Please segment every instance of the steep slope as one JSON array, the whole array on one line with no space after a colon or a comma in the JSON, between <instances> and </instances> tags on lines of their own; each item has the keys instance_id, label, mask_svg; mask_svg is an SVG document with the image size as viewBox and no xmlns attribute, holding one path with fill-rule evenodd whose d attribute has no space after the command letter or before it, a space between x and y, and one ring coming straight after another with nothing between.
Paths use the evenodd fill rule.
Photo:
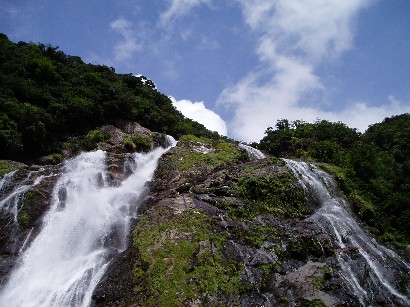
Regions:
<instances>
[{"instance_id":1,"label":"steep slope","mask_svg":"<svg viewBox=\"0 0 410 307\"><path fill-rule=\"evenodd\" d=\"M177 138L182 135L189 133L212 138L219 137L217 133L209 131L202 125L186 118L174 108L169 98L157 91L153 82L143 77L137 77L131 74L116 74L113 67L86 64L79 57L67 55L56 47L48 45L20 42L16 44L10 41L4 33L0 35L0 159L11 159L26 162L36 162L43 155L58 154L70 144L69 137L84 135L99 126L117 123L122 120L136 121L151 130L172 135ZM91 149L82 147L85 151Z\"/></svg>"},{"instance_id":2,"label":"steep slope","mask_svg":"<svg viewBox=\"0 0 410 307\"><path fill-rule=\"evenodd\" d=\"M96 306L160 305L191 306L203 305L284 306L295 303L307 306L313 305L317 306L354 305L359 303L342 278L330 240L314 222L303 219L314 211L318 204L314 201L306 201L303 191L283 161L272 158L250 161L234 144L185 136L177 145L161 158L138 224L133 233L132 244L127 252L114 263L93 296Z\"/></svg>"},{"instance_id":3,"label":"steep slope","mask_svg":"<svg viewBox=\"0 0 410 307\"><path fill-rule=\"evenodd\" d=\"M325 215L334 213L326 209L327 200L338 203L342 196L331 176L320 173L315 166L296 162L296 165L306 165L301 177L311 177L318 186L308 186L282 160L272 157L254 160L262 155L230 141L206 139L188 135L180 138L179 143L161 157L152 181L148 184L144 201L132 210L132 218L129 225L132 232L129 238L117 225L112 225L113 234L97 234L106 227L96 226L97 241L89 246L80 245L91 251L108 248L102 255L111 259L106 273L91 296L91 290L99 279L82 279L74 289L67 288L67 295L58 290L55 297L86 306L128 306L132 305L159 306L237 305L246 306L308 306L409 305L410 267L391 251L374 243L366 243L368 237L363 230L357 230L358 225L344 218L352 229L330 231L332 223L321 222ZM69 196L64 190L53 190L57 180L66 182L68 190L75 188L68 171L67 166L84 156L102 154L97 151L65 162L66 172L62 174L59 166L29 167L9 162L9 166L20 168L2 177L1 185L2 225L1 258L2 288L8 280L13 268L13 277L2 294L21 293L30 287L16 288L11 285L24 285L27 278L44 280L45 276L25 275L24 265L15 273L14 267L19 256L25 255L22 262L32 260L28 248L45 251L34 239L42 228L42 218L52 199L63 209ZM105 126L98 129L110 135L109 141L99 143L99 148L107 150L104 167L100 162L96 170L87 167L87 172L102 174L90 181L84 176L84 187L95 181L90 191L76 201L85 212L91 203L106 203L106 197L94 202L113 189L123 190L132 172L130 161L133 155L129 150L148 150L166 142L164 136L150 131L135 123L126 123L122 130L112 126ZM96 210L92 216L78 217L79 226L99 221ZM127 195L113 194L113 203L120 204L133 194L132 186ZM46 259L60 253L54 249L39 258ZM84 236L73 233L65 237L70 241ZM325 185L333 186L330 191L319 185L322 180ZM65 240L58 239L59 245L65 246ZM112 216L125 213L121 209ZM47 297L47 291L56 291L51 288L42 293ZM390 257L395 261L382 262ZM2 299L12 300L13 295Z\"/></svg>"},{"instance_id":4,"label":"steep slope","mask_svg":"<svg viewBox=\"0 0 410 307\"><path fill-rule=\"evenodd\" d=\"M22 254L37 236L45 223L44 216L52 208L52 204L59 200L62 204L60 209L64 209L64 204L68 192L63 188L55 192L57 181L69 170L66 166L72 160L66 160L64 164L52 165L29 165L3 160L0 169L0 287L4 286L9 274ZM123 122L122 129L112 126L104 126L97 130L106 133L108 137L105 141L97 144L99 150L105 152L103 164L104 182L100 185L118 187L134 172L135 156L134 151L145 152L155 148L168 146L165 134L154 133L136 123L128 122ZM96 164L84 164L92 171ZM124 234L124 238L120 239L126 241L127 234ZM66 186L70 186L70 179ZM80 223L79 219L73 223ZM64 241L63 237L59 239L60 241ZM87 184L87 179L82 184ZM91 220L93 217L85 217Z\"/></svg>"},{"instance_id":5,"label":"steep slope","mask_svg":"<svg viewBox=\"0 0 410 307\"><path fill-rule=\"evenodd\" d=\"M268 127L265 138L257 146L278 157L263 158L261 154L227 139L207 130L201 125L185 118L173 108L169 98L157 92L152 81L130 75L116 74L113 68L86 64L78 57L67 56L56 47L22 42L15 44L0 34L0 157L26 162L0 161L0 283L2 290L13 269L28 259L19 257L33 244L44 224L44 215L57 200L63 212L68 190L55 191L56 181L66 179L67 187L74 187L67 168L59 163L68 158L64 165L102 152L77 155L84 151L99 149L105 152L92 176L76 187L88 186L91 181L92 198L96 199L107 190L121 188L133 172L134 152L148 152L159 146L167 147L164 132L180 138L178 145L162 156L152 182L142 187L144 200L140 206L132 206L129 228L133 230L130 237L116 225L111 225L113 232L101 235L89 248L112 246L104 251L109 269L91 297L91 290L87 290L86 300L80 284L91 282L86 276L79 282L67 304L106 306L228 305L305 306L409 305L410 267L393 252L374 242L351 214L349 207L342 199L347 198L354 212L374 234L402 249L401 253L409 258L409 140L410 114L404 114L374 125L363 135L341 123L322 121L314 123L279 121L275 129ZM304 171L318 182L337 181L343 190L333 189L329 198L317 197L318 188L309 187L279 159L282 155L328 162L320 166L334 174L316 177L317 167L306 163ZM328 215L339 213L344 208L352 219L344 232L327 220ZM95 200L84 201L88 194L86 190L77 201L86 207ZM94 216L78 217L78 223L94 223ZM336 202L341 206L328 208L323 202ZM19 278L25 274L19 271L15 284L23 285ZM58 242L81 236L69 235ZM124 195L116 194L114 203ZM352 269L358 274L347 274ZM2 293L13 293L9 288ZM35 161L43 165L31 165Z\"/></svg>"},{"instance_id":6,"label":"steep slope","mask_svg":"<svg viewBox=\"0 0 410 307\"><path fill-rule=\"evenodd\" d=\"M373 233L379 238L401 249L405 249L410 243L410 196L409 192L410 182L410 114L403 114L387 118L381 123L371 125L367 131L362 134L340 122L336 123L320 120L314 123L308 123L301 121L290 122L286 120L278 121L275 129L270 127L266 131L266 135L257 146L277 157L286 156L325 162L329 163L327 170L333 173L349 199L354 211Z\"/></svg>"}]
</instances>

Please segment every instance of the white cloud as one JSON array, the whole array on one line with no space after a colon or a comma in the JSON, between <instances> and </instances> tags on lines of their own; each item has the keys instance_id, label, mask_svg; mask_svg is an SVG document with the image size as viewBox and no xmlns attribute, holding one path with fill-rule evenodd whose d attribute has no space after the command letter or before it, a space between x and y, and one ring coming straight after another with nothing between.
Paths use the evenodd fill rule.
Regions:
<instances>
[{"instance_id":1,"label":"white cloud","mask_svg":"<svg viewBox=\"0 0 410 307\"><path fill-rule=\"evenodd\" d=\"M346 0L342 1L334 0L296 0L292 1L282 0L239 0L243 8L243 12L245 20L250 27L257 32L264 35L262 41L269 40L274 43L274 46L280 49L282 53L291 54L293 53L299 56L319 59L323 56L331 54L338 55L351 47L353 35L353 25L359 11L370 3L370 0ZM262 52L260 56L267 55Z\"/></svg>"},{"instance_id":2,"label":"white cloud","mask_svg":"<svg viewBox=\"0 0 410 307\"><path fill-rule=\"evenodd\" d=\"M110 25L113 30L117 32L121 35L123 40L118 43L114 48L114 57L116 61L125 61L131 59L134 53L142 50L142 44L138 43L137 33L133 30L131 22L123 18L119 18L111 23Z\"/></svg>"},{"instance_id":3,"label":"white cloud","mask_svg":"<svg viewBox=\"0 0 410 307\"><path fill-rule=\"evenodd\" d=\"M176 19L180 17L185 16L194 8L203 4L207 4L208 5L210 4L212 0L169 0L170 4L169 8L164 12L161 14L160 19L160 25L165 26L169 25L171 23Z\"/></svg>"},{"instance_id":4,"label":"white cloud","mask_svg":"<svg viewBox=\"0 0 410 307\"><path fill-rule=\"evenodd\" d=\"M257 141L262 138L267 127L275 125L277 119L285 118L291 121L302 119L308 122L314 122L318 119L324 119L336 122L340 121L351 127L363 132L367 129L369 125L382 121L385 117L389 117L397 114L410 113L410 104L398 101L392 96L388 97L388 101L381 105L377 106L372 106L365 102L356 102L350 105L349 107L337 112L326 111L318 107L305 107L298 104L297 101L301 92L297 92L289 94L283 89L287 87L279 85L277 88L271 88L269 84L263 87L254 83L253 76L249 76L234 88L227 90L222 94L221 99L235 103L235 116L228 126L229 130L233 132L232 137L244 141ZM302 78L300 82L306 82ZM246 103L252 100L252 104Z\"/></svg>"},{"instance_id":5,"label":"white cloud","mask_svg":"<svg viewBox=\"0 0 410 307\"><path fill-rule=\"evenodd\" d=\"M260 61L263 65L263 69L250 73L236 84L224 90L218 99L218 103L225 105L233 111L233 120L228 124L233 137L246 141L257 141L262 137L265 129L275 124L277 119L286 118L291 120L300 119L312 122L318 118L340 120L349 113L348 109L337 113L326 112L321 104L306 106L306 96L322 94L326 91L315 71L316 67L321 63L338 57L352 47L355 21L360 11L371 4L372 0L275 0L237 0L241 5L245 21L259 38L255 51ZM374 108L364 105L362 112L369 112L374 114L388 109L384 107ZM357 111L361 108L357 105ZM362 117L367 115L362 113Z\"/></svg>"},{"instance_id":6,"label":"white cloud","mask_svg":"<svg viewBox=\"0 0 410 307\"><path fill-rule=\"evenodd\" d=\"M184 116L204 125L208 129L212 131L216 131L222 135L227 135L227 129L225 121L216 113L209 109L207 109L203 102L193 102L189 100L179 100L177 101L174 97L170 96L170 98L175 108L181 112Z\"/></svg>"},{"instance_id":7,"label":"white cloud","mask_svg":"<svg viewBox=\"0 0 410 307\"><path fill-rule=\"evenodd\" d=\"M337 114L330 114L334 116L333 120L339 120L347 124L348 126L356 128L360 131L364 132L368 127L370 125L376 123L381 122L384 118L399 114L406 113L410 113L410 103L404 103L399 101L392 95L388 97L387 102L379 106L370 106L364 102L359 102L355 103L353 107L346 109L341 112Z\"/></svg>"}]
</instances>

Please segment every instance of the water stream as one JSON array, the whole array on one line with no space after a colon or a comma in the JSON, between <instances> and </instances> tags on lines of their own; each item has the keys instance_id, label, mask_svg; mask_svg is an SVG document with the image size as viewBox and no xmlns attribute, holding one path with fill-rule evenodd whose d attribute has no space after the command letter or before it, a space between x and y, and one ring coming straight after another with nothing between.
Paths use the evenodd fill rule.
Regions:
<instances>
[{"instance_id":1,"label":"water stream","mask_svg":"<svg viewBox=\"0 0 410 307\"><path fill-rule=\"evenodd\" d=\"M27 191L37 185L39 185L46 176L42 174L43 168L38 171L31 171L27 174L26 178L20 181L17 185L13 187L11 191L7 191L10 185L11 186L16 182L13 182L16 171L11 172L3 176L3 177L0 181L0 209L3 213L5 212L13 217L12 221L17 224L17 217L18 213L21 209L21 200L24 196Z\"/></svg>"},{"instance_id":2,"label":"water stream","mask_svg":"<svg viewBox=\"0 0 410 307\"><path fill-rule=\"evenodd\" d=\"M246 151L250 160L258 160L266 158L266 156L260 151L259 150L247 145L241 143L241 144L238 145L239 149L242 149Z\"/></svg>"},{"instance_id":3,"label":"water stream","mask_svg":"<svg viewBox=\"0 0 410 307\"><path fill-rule=\"evenodd\" d=\"M287 165L298 179L305 191L314 196L320 203L320 208L309 218L319 225L323 231L329 235L344 279L363 306L376 306L380 305L397 306L410 306L410 298L409 294L410 288L410 266L405 262L393 251L377 243L361 226L350 211L348 203L343 198L339 197L337 186L332 177L327 173L308 163L284 159Z\"/></svg>"},{"instance_id":4,"label":"water stream","mask_svg":"<svg viewBox=\"0 0 410 307\"><path fill-rule=\"evenodd\" d=\"M53 191L51 208L44 217L42 230L23 253L19 263L13 271L7 283L0 293L0 306L22 306L26 307L51 306L90 306L93 291L104 273L107 266L116 254L126 249L131 220L135 216L139 202L146 192L146 182L152 178L159 158L165 150L160 147L147 154L135 154L132 159L134 163L130 166L134 172L120 184L115 186L110 185L106 168L106 153L102 151L83 153L73 159L66 161L63 174L59 178Z\"/></svg>"}]
</instances>

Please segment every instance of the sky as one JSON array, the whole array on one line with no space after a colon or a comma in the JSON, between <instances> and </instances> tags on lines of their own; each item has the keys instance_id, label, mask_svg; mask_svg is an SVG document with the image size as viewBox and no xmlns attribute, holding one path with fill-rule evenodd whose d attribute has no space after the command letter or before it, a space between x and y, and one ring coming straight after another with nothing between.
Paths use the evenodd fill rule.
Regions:
<instances>
[{"instance_id":1,"label":"sky","mask_svg":"<svg viewBox=\"0 0 410 307\"><path fill-rule=\"evenodd\" d=\"M267 127L274 127L278 119L313 121L319 120L340 121L362 132L370 125L381 121L386 117L410 112L410 0L154 0L58 0L0 0L0 32L4 33L13 41L39 42L56 46L67 54L81 57L85 62L113 67L119 73L143 75L152 80L159 91L170 97L175 107L186 116L204 124L207 128L240 141L260 141Z\"/></svg>"}]
</instances>

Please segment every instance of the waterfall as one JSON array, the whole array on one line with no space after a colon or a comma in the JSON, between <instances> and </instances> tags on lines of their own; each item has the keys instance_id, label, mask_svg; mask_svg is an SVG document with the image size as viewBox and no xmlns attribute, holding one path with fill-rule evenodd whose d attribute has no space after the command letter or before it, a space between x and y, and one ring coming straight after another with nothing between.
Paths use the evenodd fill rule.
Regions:
<instances>
[{"instance_id":1,"label":"waterfall","mask_svg":"<svg viewBox=\"0 0 410 307\"><path fill-rule=\"evenodd\" d=\"M239 149L242 149L246 151L250 160L257 160L266 158L266 156L260 151L259 150L247 145L241 143L238 146Z\"/></svg>"},{"instance_id":2,"label":"waterfall","mask_svg":"<svg viewBox=\"0 0 410 307\"><path fill-rule=\"evenodd\" d=\"M21 205L21 199L28 190L37 185L41 183L45 176L40 173L44 170L42 168L38 171L30 171L26 177L26 178L21 181L13 190L8 193L5 191L13 182L13 177L17 171L13 171L5 175L0 181L0 193L3 195L0 195L0 210L7 213L13 217L13 222L17 224L17 216L20 209L22 208L18 206Z\"/></svg>"},{"instance_id":3,"label":"waterfall","mask_svg":"<svg viewBox=\"0 0 410 307\"><path fill-rule=\"evenodd\" d=\"M63 174L59 178L53 190L51 207L43 219L43 227L38 235L20 257L19 263L13 271L7 283L0 293L0 306L90 306L92 293L113 257L126 249L128 236L138 203L146 193L146 184L152 177L159 159L165 149L157 148L147 154L134 154L134 172L118 186L110 186L106 169L106 153L101 150L82 154L65 162Z\"/></svg>"},{"instance_id":4,"label":"waterfall","mask_svg":"<svg viewBox=\"0 0 410 307\"><path fill-rule=\"evenodd\" d=\"M338 197L337 185L331 176L311 164L284 159L287 165L298 179L304 190L314 194L321 206L309 219L314 221L330 238L343 276L348 285L363 306L379 305L378 301L383 300L383 305L396 306L410 306L410 298L409 294L410 288L410 266L406 263L393 251L379 244L364 231L351 212L348 203L342 198ZM406 288L403 292L403 282Z\"/></svg>"}]
</instances>

